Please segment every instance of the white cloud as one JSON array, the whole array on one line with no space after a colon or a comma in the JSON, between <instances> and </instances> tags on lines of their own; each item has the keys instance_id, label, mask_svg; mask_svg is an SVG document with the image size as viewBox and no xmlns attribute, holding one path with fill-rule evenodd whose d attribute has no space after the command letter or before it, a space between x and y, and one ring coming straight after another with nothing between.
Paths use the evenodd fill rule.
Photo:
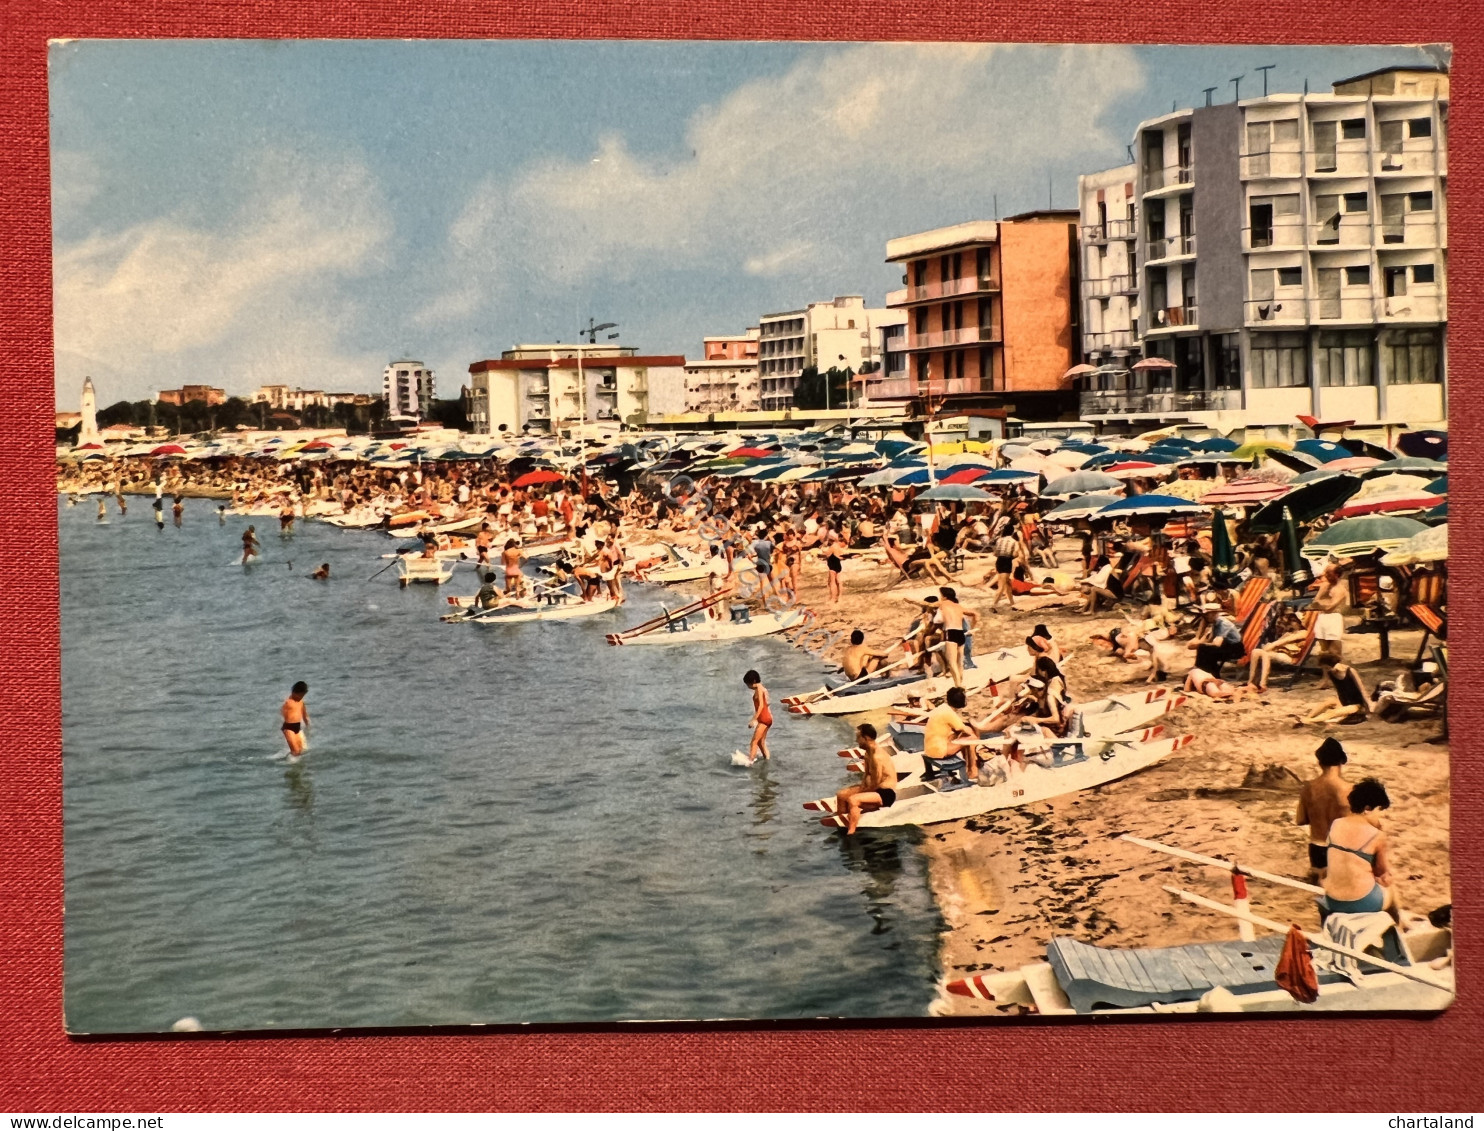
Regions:
<instances>
[{"instance_id":1,"label":"white cloud","mask_svg":"<svg viewBox=\"0 0 1484 1131\"><path fill-rule=\"evenodd\" d=\"M307 385L364 384L380 367L373 356L340 344L356 313L337 285L373 267L392 229L373 179L359 162L325 163L279 152L254 156L247 204L217 227L168 216L57 247L54 258L54 295L58 390L65 400L87 373L103 377L103 398L136 397L180 381L206 381L239 390L272 378L302 381Z\"/></svg>"},{"instance_id":2,"label":"white cloud","mask_svg":"<svg viewBox=\"0 0 1484 1131\"><path fill-rule=\"evenodd\" d=\"M854 262L863 243L876 254L887 237L901 233L928 207L947 199L982 198L1039 180L1058 158L1090 152L1121 154L1122 146L1098 122L1104 108L1144 83L1136 57L1123 47L1043 47L947 44L872 44L810 52L784 75L748 82L689 120L682 158L648 159L637 155L620 135L604 136L593 154L525 166L509 179L490 176L474 191L450 233L445 292L420 312L424 322L461 318L507 294L517 268L524 285L581 285L599 277L623 281L655 270L707 268L768 276L807 276Z\"/></svg>"}]
</instances>

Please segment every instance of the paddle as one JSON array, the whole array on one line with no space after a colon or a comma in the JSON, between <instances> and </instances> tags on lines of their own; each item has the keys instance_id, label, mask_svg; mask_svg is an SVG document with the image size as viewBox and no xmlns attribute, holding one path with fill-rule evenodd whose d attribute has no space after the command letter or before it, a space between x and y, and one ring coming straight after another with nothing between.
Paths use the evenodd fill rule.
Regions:
<instances>
[{"instance_id":1,"label":"paddle","mask_svg":"<svg viewBox=\"0 0 1484 1131\"><path fill-rule=\"evenodd\" d=\"M1153 850L1193 862L1215 867L1224 871L1278 884L1318 895L1324 895L1324 888L1287 877L1241 866L1234 862L1206 856L1124 833L1119 839Z\"/></svg>"},{"instance_id":2,"label":"paddle","mask_svg":"<svg viewBox=\"0 0 1484 1131\"><path fill-rule=\"evenodd\" d=\"M716 603L726 596L726 592L719 592L699 599L673 611L667 609L661 614L621 632L610 634L610 638L615 637L632 637L667 623L674 619L706 608Z\"/></svg>"},{"instance_id":3,"label":"paddle","mask_svg":"<svg viewBox=\"0 0 1484 1131\"><path fill-rule=\"evenodd\" d=\"M828 688L798 696L787 697L781 701L790 706L801 705L814 702L820 699L837 696L840 692L875 676L883 674L916 658L914 653L910 652L899 660L864 674L849 682L833 689ZM943 648L945 643L929 647L926 652L936 652ZM904 639L903 644L917 634L918 629Z\"/></svg>"}]
</instances>

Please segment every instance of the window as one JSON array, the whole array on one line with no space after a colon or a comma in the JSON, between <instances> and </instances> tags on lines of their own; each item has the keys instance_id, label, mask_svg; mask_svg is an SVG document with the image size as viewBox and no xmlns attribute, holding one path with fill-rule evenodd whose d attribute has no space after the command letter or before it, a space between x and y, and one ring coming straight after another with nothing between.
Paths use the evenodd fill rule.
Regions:
<instances>
[{"instance_id":1,"label":"window","mask_svg":"<svg viewBox=\"0 0 1484 1131\"><path fill-rule=\"evenodd\" d=\"M1433 212L1433 194L1430 190L1408 193L1408 210L1412 212Z\"/></svg>"},{"instance_id":2,"label":"window","mask_svg":"<svg viewBox=\"0 0 1484 1131\"><path fill-rule=\"evenodd\" d=\"M1255 269L1250 272L1250 293L1252 300L1260 302L1271 302L1274 297L1274 272L1270 269Z\"/></svg>"},{"instance_id":3,"label":"window","mask_svg":"<svg viewBox=\"0 0 1484 1131\"><path fill-rule=\"evenodd\" d=\"M1412 267L1412 283L1417 284L1433 284L1435 280L1435 268L1433 264L1419 264Z\"/></svg>"},{"instance_id":4,"label":"window","mask_svg":"<svg viewBox=\"0 0 1484 1131\"><path fill-rule=\"evenodd\" d=\"M1233 390L1241 388L1241 355L1238 334L1226 334L1214 337L1212 355L1214 369L1213 376L1213 388L1221 390Z\"/></svg>"},{"instance_id":5,"label":"window","mask_svg":"<svg viewBox=\"0 0 1484 1131\"><path fill-rule=\"evenodd\" d=\"M854 319L849 319L847 323L847 329L854 329L856 328Z\"/></svg>"},{"instance_id":6,"label":"window","mask_svg":"<svg viewBox=\"0 0 1484 1131\"><path fill-rule=\"evenodd\" d=\"M1272 123L1273 139L1274 144L1283 144L1296 145L1299 137L1298 118L1276 120Z\"/></svg>"},{"instance_id":7,"label":"window","mask_svg":"<svg viewBox=\"0 0 1484 1131\"><path fill-rule=\"evenodd\" d=\"M1306 335L1302 333L1258 333L1252 335L1251 362L1251 387L1256 388L1302 387L1308 385Z\"/></svg>"},{"instance_id":8,"label":"window","mask_svg":"<svg viewBox=\"0 0 1484 1131\"><path fill-rule=\"evenodd\" d=\"M1271 203L1254 200L1249 206L1250 243L1253 248L1270 246L1273 241L1273 207Z\"/></svg>"},{"instance_id":9,"label":"window","mask_svg":"<svg viewBox=\"0 0 1484 1131\"><path fill-rule=\"evenodd\" d=\"M1368 285L1370 280L1369 265L1360 265L1358 266L1346 266L1345 271L1345 285L1355 286Z\"/></svg>"},{"instance_id":10,"label":"window","mask_svg":"<svg viewBox=\"0 0 1484 1131\"><path fill-rule=\"evenodd\" d=\"M1323 331L1318 336L1315 362L1319 384L1325 387L1354 387L1375 385L1371 334L1367 331Z\"/></svg>"},{"instance_id":11,"label":"window","mask_svg":"<svg viewBox=\"0 0 1484 1131\"><path fill-rule=\"evenodd\" d=\"M1382 354L1386 384L1430 384L1439 382L1440 334L1435 329L1394 330L1387 332L1383 340Z\"/></svg>"},{"instance_id":12,"label":"window","mask_svg":"<svg viewBox=\"0 0 1484 1131\"><path fill-rule=\"evenodd\" d=\"M1320 172L1331 172L1337 169L1336 147L1337 131L1337 123L1333 121L1320 121L1313 124L1315 171Z\"/></svg>"},{"instance_id":13,"label":"window","mask_svg":"<svg viewBox=\"0 0 1484 1131\"><path fill-rule=\"evenodd\" d=\"M1302 267L1286 267L1277 269L1277 285L1284 287L1302 287Z\"/></svg>"},{"instance_id":14,"label":"window","mask_svg":"<svg viewBox=\"0 0 1484 1131\"><path fill-rule=\"evenodd\" d=\"M1405 240L1404 219L1404 195L1397 193L1381 195L1381 223L1383 243L1401 243Z\"/></svg>"},{"instance_id":15,"label":"window","mask_svg":"<svg viewBox=\"0 0 1484 1131\"><path fill-rule=\"evenodd\" d=\"M1354 118L1340 121L1342 138L1347 140L1362 139L1366 138L1366 124L1364 118Z\"/></svg>"},{"instance_id":16,"label":"window","mask_svg":"<svg viewBox=\"0 0 1484 1131\"><path fill-rule=\"evenodd\" d=\"M1339 239L1338 231L1340 222L1340 199L1338 195L1330 194L1320 194L1316 199L1315 220L1319 227L1316 243L1337 243Z\"/></svg>"},{"instance_id":17,"label":"window","mask_svg":"<svg viewBox=\"0 0 1484 1131\"><path fill-rule=\"evenodd\" d=\"M1407 295L1407 268L1403 265L1384 268L1385 297L1401 297Z\"/></svg>"},{"instance_id":18,"label":"window","mask_svg":"<svg viewBox=\"0 0 1484 1131\"><path fill-rule=\"evenodd\" d=\"M1407 123L1408 136L1414 138L1427 138L1432 136L1432 119L1428 118L1411 119Z\"/></svg>"},{"instance_id":19,"label":"window","mask_svg":"<svg viewBox=\"0 0 1484 1131\"><path fill-rule=\"evenodd\" d=\"M1353 192L1343 194L1344 212L1349 213L1362 213L1368 211L1368 192Z\"/></svg>"}]
</instances>

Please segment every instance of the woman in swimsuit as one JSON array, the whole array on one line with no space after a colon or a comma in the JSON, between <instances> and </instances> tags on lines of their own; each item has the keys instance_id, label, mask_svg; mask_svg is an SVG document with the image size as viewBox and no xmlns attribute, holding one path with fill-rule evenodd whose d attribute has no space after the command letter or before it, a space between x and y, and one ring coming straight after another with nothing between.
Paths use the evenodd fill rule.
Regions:
<instances>
[{"instance_id":1,"label":"woman in swimsuit","mask_svg":"<svg viewBox=\"0 0 1484 1131\"><path fill-rule=\"evenodd\" d=\"M1367 778L1351 789L1348 798L1351 814L1337 819L1330 826L1327 843L1327 870L1323 880L1325 905L1330 913L1346 914L1387 911L1397 918L1397 905L1387 857L1387 838L1380 825L1379 811L1390 807L1389 797L1382 783L1374 778Z\"/></svg>"},{"instance_id":2,"label":"woman in swimsuit","mask_svg":"<svg viewBox=\"0 0 1484 1131\"><path fill-rule=\"evenodd\" d=\"M744 674L744 684L752 691L754 711L748 725L754 727L748 753L749 766L760 756L765 759L771 759L766 740L767 734L774 721L769 705L767 690L762 684L759 673L755 670L750 670Z\"/></svg>"},{"instance_id":3,"label":"woman in swimsuit","mask_svg":"<svg viewBox=\"0 0 1484 1131\"><path fill-rule=\"evenodd\" d=\"M1335 663L1326 674L1335 693L1315 711L1294 723L1295 728L1310 723L1328 723L1346 720L1359 722L1375 711L1376 706L1370 698L1355 668L1343 663Z\"/></svg>"},{"instance_id":4,"label":"woman in swimsuit","mask_svg":"<svg viewBox=\"0 0 1484 1131\"><path fill-rule=\"evenodd\" d=\"M1246 685L1233 685L1197 667L1188 672L1184 687L1186 691L1197 693L1217 701L1234 702L1255 694L1255 690Z\"/></svg>"},{"instance_id":5,"label":"woman in swimsuit","mask_svg":"<svg viewBox=\"0 0 1484 1131\"><path fill-rule=\"evenodd\" d=\"M827 584L830 603L838 603L841 597L841 587L840 580L842 568L842 561L838 554L844 544L834 526L829 526L822 539L822 549L827 569Z\"/></svg>"}]
</instances>

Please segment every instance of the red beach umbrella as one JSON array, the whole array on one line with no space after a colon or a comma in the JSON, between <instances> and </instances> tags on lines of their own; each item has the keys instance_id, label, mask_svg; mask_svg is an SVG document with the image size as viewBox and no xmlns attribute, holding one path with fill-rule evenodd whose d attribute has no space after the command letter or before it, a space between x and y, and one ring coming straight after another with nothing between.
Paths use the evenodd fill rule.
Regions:
<instances>
[{"instance_id":1,"label":"red beach umbrella","mask_svg":"<svg viewBox=\"0 0 1484 1131\"><path fill-rule=\"evenodd\" d=\"M939 479L938 482L942 484L962 484L971 483L989 474L992 470L986 466L978 468L963 468Z\"/></svg>"},{"instance_id":2,"label":"red beach umbrella","mask_svg":"<svg viewBox=\"0 0 1484 1131\"><path fill-rule=\"evenodd\" d=\"M1395 494L1379 495L1344 506L1335 512L1335 518L1345 518L1389 512L1413 512L1429 509L1447 501L1447 495L1434 495L1418 492L1400 492Z\"/></svg>"},{"instance_id":3,"label":"red beach umbrella","mask_svg":"<svg viewBox=\"0 0 1484 1131\"><path fill-rule=\"evenodd\" d=\"M156 457L178 455L185 455L186 451L181 445L175 444L164 444L152 449L150 453L150 457Z\"/></svg>"},{"instance_id":4,"label":"red beach umbrella","mask_svg":"<svg viewBox=\"0 0 1484 1131\"><path fill-rule=\"evenodd\" d=\"M539 469L525 473L512 482L512 487L522 487L540 484L545 484L563 481L565 477L557 472L545 469Z\"/></svg>"},{"instance_id":5,"label":"red beach umbrella","mask_svg":"<svg viewBox=\"0 0 1484 1131\"><path fill-rule=\"evenodd\" d=\"M744 446L727 453L726 458L737 458L744 457L748 458L763 457L776 454L775 452L769 450Z\"/></svg>"}]
</instances>

